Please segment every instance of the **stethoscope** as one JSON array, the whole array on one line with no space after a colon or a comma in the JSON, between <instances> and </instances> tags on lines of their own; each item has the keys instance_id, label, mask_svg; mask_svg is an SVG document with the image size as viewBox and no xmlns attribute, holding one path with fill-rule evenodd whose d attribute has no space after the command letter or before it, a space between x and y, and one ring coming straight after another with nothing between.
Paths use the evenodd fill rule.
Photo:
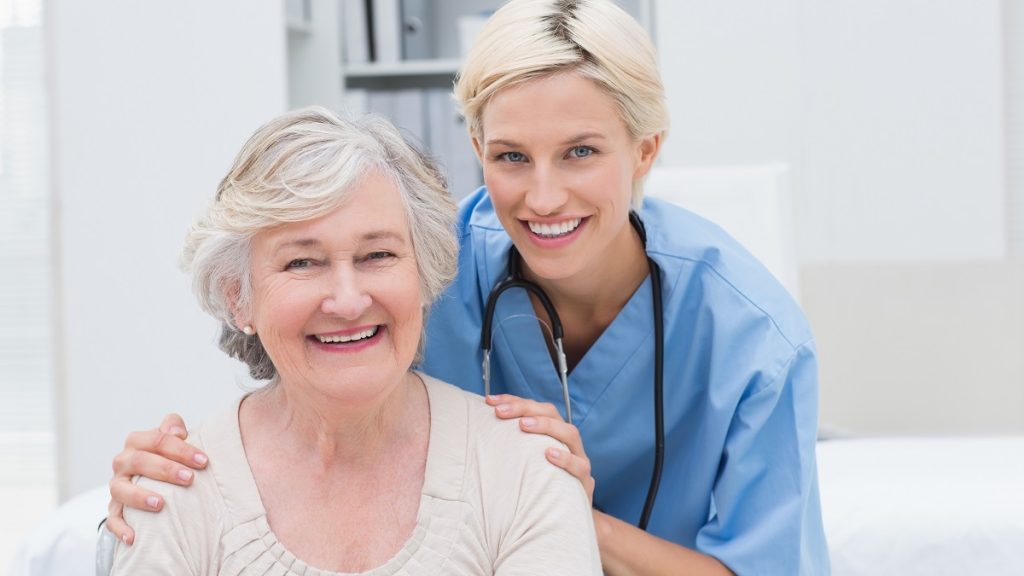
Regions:
<instances>
[{"instance_id":1,"label":"stethoscope","mask_svg":"<svg viewBox=\"0 0 1024 576\"><path fill-rule=\"evenodd\" d=\"M521 271L521 256L513 244L510 250L507 277L497 283L490 293L482 325L481 342L483 353L483 375L485 396L490 394L490 363L492 335L491 328L497 302L503 293L512 288L522 288L535 296L545 310L551 322L551 329L565 409L565 421L572 424L571 402L569 392L567 363L563 345L564 329L557 312L549 297L538 285L523 278ZM644 507L637 526L641 529L646 530L661 480L664 457L663 356L663 311L660 270L654 260L647 256L651 280L655 341L654 387L655 459L651 481ZM646 229L636 212L630 212L629 221L638 234L646 251Z\"/></svg>"}]
</instances>

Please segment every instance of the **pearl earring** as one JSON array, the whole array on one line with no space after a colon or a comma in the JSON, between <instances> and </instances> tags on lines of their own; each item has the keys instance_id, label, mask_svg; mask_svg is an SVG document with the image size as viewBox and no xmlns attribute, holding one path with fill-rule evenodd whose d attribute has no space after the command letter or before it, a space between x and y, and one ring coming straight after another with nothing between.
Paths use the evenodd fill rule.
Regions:
<instances>
[{"instance_id":1,"label":"pearl earring","mask_svg":"<svg viewBox=\"0 0 1024 576\"><path fill-rule=\"evenodd\" d=\"M242 331L245 335L250 336L251 336L255 333L253 327L250 325L246 325L242 327Z\"/></svg>"}]
</instances>

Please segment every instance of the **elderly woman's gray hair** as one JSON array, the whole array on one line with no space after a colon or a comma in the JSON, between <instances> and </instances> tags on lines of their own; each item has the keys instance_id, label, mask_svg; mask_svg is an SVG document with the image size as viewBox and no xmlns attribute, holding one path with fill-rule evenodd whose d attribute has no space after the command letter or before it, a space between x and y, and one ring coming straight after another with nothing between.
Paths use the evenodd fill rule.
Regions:
<instances>
[{"instance_id":1,"label":"elderly woman's gray hair","mask_svg":"<svg viewBox=\"0 0 1024 576\"><path fill-rule=\"evenodd\" d=\"M400 193L410 225L425 312L453 279L456 271L458 246L455 235L455 207L437 165L408 143L390 123L380 117L368 116L358 120L346 120L325 109L314 106L286 113L258 129L242 148L231 169L217 188L215 200L189 231L182 256L182 268L192 274L194 290L203 309L222 322L220 345L225 352L249 365L251 376L262 381L276 378L276 370L256 335L246 335L235 324L231 306L247 310L251 293L250 262L250 239L259 232L281 224L311 220L327 214L343 202L369 172L392 178Z\"/></svg>"}]
</instances>

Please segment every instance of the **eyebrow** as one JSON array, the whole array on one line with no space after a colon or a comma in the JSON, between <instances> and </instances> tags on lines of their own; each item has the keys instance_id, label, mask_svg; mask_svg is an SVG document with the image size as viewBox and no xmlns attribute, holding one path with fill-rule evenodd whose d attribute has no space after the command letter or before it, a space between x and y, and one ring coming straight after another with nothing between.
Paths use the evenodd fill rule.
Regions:
<instances>
[{"instance_id":1,"label":"eyebrow","mask_svg":"<svg viewBox=\"0 0 1024 576\"><path fill-rule=\"evenodd\" d=\"M360 240L384 240L389 239L404 243L406 239L402 234L389 230L378 230L369 232L360 237Z\"/></svg>"},{"instance_id":2,"label":"eyebrow","mask_svg":"<svg viewBox=\"0 0 1024 576\"><path fill-rule=\"evenodd\" d=\"M396 232L389 230L374 230L366 233L359 237L359 241L393 240L400 242L404 245L406 238L402 235ZM275 248L273 252L278 253L285 249L297 247L303 248L320 246L320 240L313 238L299 238L284 242Z\"/></svg>"},{"instance_id":3,"label":"eyebrow","mask_svg":"<svg viewBox=\"0 0 1024 576\"><path fill-rule=\"evenodd\" d=\"M601 132L586 132L575 135L563 141L561 144L566 145L576 144L583 141L595 139L604 139L605 135ZM519 148L521 144L513 140L498 138L485 141L487 146L500 145L512 148Z\"/></svg>"}]
</instances>

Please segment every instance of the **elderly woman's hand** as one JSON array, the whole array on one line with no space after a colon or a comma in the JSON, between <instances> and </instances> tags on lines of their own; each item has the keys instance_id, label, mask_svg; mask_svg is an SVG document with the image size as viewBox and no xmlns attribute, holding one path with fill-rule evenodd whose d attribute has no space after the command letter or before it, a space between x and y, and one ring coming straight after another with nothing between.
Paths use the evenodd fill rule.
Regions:
<instances>
[{"instance_id":1,"label":"elderly woman's hand","mask_svg":"<svg viewBox=\"0 0 1024 576\"><path fill-rule=\"evenodd\" d=\"M591 474L591 463L585 452L577 427L564 421L554 405L550 403L542 403L508 394L489 396L485 398L486 403L495 408L495 414L502 419L518 418L521 431L547 435L565 444L569 449L569 453L552 447L546 451L545 455L549 462L565 470L577 478L582 484L592 503L595 481Z\"/></svg>"},{"instance_id":2,"label":"elderly woman's hand","mask_svg":"<svg viewBox=\"0 0 1024 576\"><path fill-rule=\"evenodd\" d=\"M163 499L159 494L136 486L132 481L133 476L141 476L170 483L186 486L191 484L194 474L190 468L201 469L206 466L207 456L186 442L187 432L182 418L175 413L165 417L160 427L156 429L133 432L126 438L124 449L114 459L112 465L114 475L109 484L111 497L105 527L126 544L134 543L134 530L124 522L123 511L125 506L154 512L163 509Z\"/></svg>"}]
</instances>

